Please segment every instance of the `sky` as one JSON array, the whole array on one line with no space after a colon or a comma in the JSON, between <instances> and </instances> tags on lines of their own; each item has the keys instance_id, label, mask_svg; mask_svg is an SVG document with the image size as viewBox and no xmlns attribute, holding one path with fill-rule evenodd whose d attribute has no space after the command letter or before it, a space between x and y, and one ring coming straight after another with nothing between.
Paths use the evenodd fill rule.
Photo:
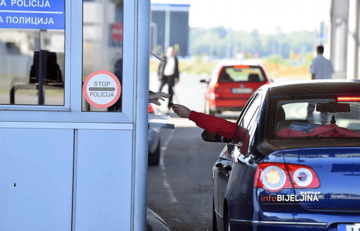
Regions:
<instances>
[{"instance_id":1,"label":"sky","mask_svg":"<svg viewBox=\"0 0 360 231\"><path fill-rule=\"evenodd\" d=\"M259 32L264 34L275 33L281 28L281 32L286 32L306 30L311 31L315 30L321 21L329 21L330 17L330 4L331 0L151 0L151 3L190 4L189 21L189 26L207 28L222 26L238 31L243 31L250 32L255 29Z\"/></svg>"}]
</instances>

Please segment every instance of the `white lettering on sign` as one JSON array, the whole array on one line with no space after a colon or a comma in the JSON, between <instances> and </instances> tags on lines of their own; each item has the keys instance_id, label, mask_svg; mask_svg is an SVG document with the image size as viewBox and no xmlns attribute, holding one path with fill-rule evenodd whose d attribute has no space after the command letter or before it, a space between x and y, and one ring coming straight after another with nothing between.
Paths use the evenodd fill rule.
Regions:
<instances>
[{"instance_id":1,"label":"white lettering on sign","mask_svg":"<svg viewBox=\"0 0 360 231\"><path fill-rule=\"evenodd\" d=\"M83 93L86 100L93 106L100 108L104 108L109 107L116 103L120 96L121 90L121 86L119 81L117 77L113 73L106 71L96 71L88 76L85 80L83 87Z\"/></svg>"},{"instance_id":2,"label":"white lettering on sign","mask_svg":"<svg viewBox=\"0 0 360 231\"><path fill-rule=\"evenodd\" d=\"M3 23L3 20L1 16L0 17L0 22Z\"/></svg>"},{"instance_id":3,"label":"white lettering on sign","mask_svg":"<svg viewBox=\"0 0 360 231\"><path fill-rule=\"evenodd\" d=\"M26 7L49 7L49 8L51 7L49 1L47 0L46 1L42 0L11 0L11 6ZM2 0L2 2L5 2L5 0ZM5 4L6 6L6 3Z\"/></svg>"},{"instance_id":4,"label":"white lettering on sign","mask_svg":"<svg viewBox=\"0 0 360 231\"><path fill-rule=\"evenodd\" d=\"M115 34L121 34L123 30L119 29L114 29L111 31Z\"/></svg>"},{"instance_id":5,"label":"white lettering on sign","mask_svg":"<svg viewBox=\"0 0 360 231\"><path fill-rule=\"evenodd\" d=\"M112 83L110 81L94 81L94 86L108 86Z\"/></svg>"},{"instance_id":6,"label":"white lettering on sign","mask_svg":"<svg viewBox=\"0 0 360 231\"><path fill-rule=\"evenodd\" d=\"M2 21L0 21L1 28L16 29L53 29L64 30L64 14L65 0L0 0L0 4Z\"/></svg>"},{"instance_id":7,"label":"white lettering on sign","mask_svg":"<svg viewBox=\"0 0 360 231\"><path fill-rule=\"evenodd\" d=\"M52 18L49 18L49 20L46 16L46 18L40 17L19 17L13 16L15 17L7 16L6 19L6 23L13 23L18 24L16 23L29 24L39 25L42 24L54 24L54 22ZM0 22L3 22L1 18Z\"/></svg>"},{"instance_id":8,"label":"white lettering on sign","mask_svg":"<svg viewBox=\"0 0 360 231\"><path fill-rule=\"evenodd\" d=\"M115 97L114 93L112 92L90 92L90 97L113 97L111 98Z\"/></svg>"}]
</instances>

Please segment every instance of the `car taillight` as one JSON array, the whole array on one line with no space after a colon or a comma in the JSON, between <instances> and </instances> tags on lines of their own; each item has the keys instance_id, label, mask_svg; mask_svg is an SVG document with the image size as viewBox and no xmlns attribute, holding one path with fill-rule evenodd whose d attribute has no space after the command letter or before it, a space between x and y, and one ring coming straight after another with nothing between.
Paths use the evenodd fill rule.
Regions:
<instances>
[{"instance_id":1,"label":"car taillight","mask_svg":"<svg viewBox=\"0 0 360 231\"><path fill-rule=\"evenodd\" d=\"M340 102L356 102L360 101L360 97L337 97L337 100Z\"/></svg>"},{"instance_id":2,"label":"car taillight","mask_svg":"<svg viewBox=\"0 0 360 231\"><path fill-rule=\"evenodd\" d=\"M213 90L214 91L210 94L210 98L212 99L216 99L220 98L219 89L219 83L217 82L214 87Z\"/></svg>"},{"instance_id":3,"label":"car taillight","mask_svg":"<svg viewBox=\"0 0 360 231\"><path fill-rule=\"evenodd\" d=\"M313 169L307 166L294 164L270 163L262 163L258 165L255 175L254 183L254 187L259 188L263 188L269 191L274 192L280 191L285 188L317 188L320 186L320 182L316 174Z\"/></svg>"},{"instance_id":4,"label":"car taillight","mask_svg":"<svg viewBox=\"0 0 360 231\"><path fill-rule=\"evenodd\" d=\"M152 105L149 104L148 107L148 113L153 113L154 111Z\"/></svg>"},{"instance_id":5,"label":"car taillight","mask_svg":"<svg viewBox=\"0 0 360 231\"><path fill-rule=\"evenodd\" d=\"M211 99L217 99L221 98L220 95L221 94L215 93L211 93L210 96Z\"/></svg>"},{"instance_id":6,"label":"car taillight","mask_svg":"<svg viewBox=\"0 0 360 231\"><path fill-rule=\"evenodd\" d=\"M292 178L292 182L295 188L317 188L321 185L319 179L313 169L307 166L301 165L291 164L287 164L288 169L289 173Z\"/></svg>"},{"instance_id":7,"label":"car taillight","mask_svg":"<svg viewBox=\"0 0 360 231\"><path fill-rule=\"evenodd\" d=\"M271 83L268 81L267 80L265 84L267 84L267 85Z\"/></svg>"}]
</instances>

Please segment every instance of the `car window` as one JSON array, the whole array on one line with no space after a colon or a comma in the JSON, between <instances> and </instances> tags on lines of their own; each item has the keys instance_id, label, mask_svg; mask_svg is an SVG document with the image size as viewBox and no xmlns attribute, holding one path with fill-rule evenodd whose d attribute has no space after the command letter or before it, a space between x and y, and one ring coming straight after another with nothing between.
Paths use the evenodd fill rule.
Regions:
<instances>
[{"instance_id":1,"label":"car window","mask_svg":"<svg viewBox=\"0 0 360 231\"><path fill-rule=\"evenodd\" d=\"M23 1L11 1L7 1L8 7L3 0L0 4L2 11L0 18L1 23L0 32L0 61L1 59L0 68L0 105L23 105L30 106L34 105L49 106L61 106L65 105L65 39L64 12L65 6L64 1L53 1L51 5L46 6L42 0L43 6L37 1L28 1L28 5ZM15 10L20 8L24 9L21 11ZM25 10L26 6L32 6Z\"/></svg>"},{"instance_id":2,"label":"car window","mask_svg":"<svg viewBox=\"0 0 360 231\"><path fill-rule=\"evenodd\" d=\"M83 53L82 66L82 75L77 77L83 81L82 106L82 111L91 112L106 112L110 113L117 112L122 112L123 108L123 94L121 90L124 84L123 77L123 36L123 21L124 14L123 5L123 1L114 1L106 0L104 1L83 1L83 18L82 49ZM97 13L99 10L103 9L106 4L108 8L103 11L109 13L108 17L104 17L103 14Z\"/></svg>"},{"instance_id":3,"label":"car window","mask_svg":"<svg viewBox=\"0 0 360 231\"><path fill-rule=\"evenodd\" d=\"M223 68L220 74L218 81L219 83L224 82L265 82L265 78L262 70L260 66L256 66L236 65L234 66L228 66Z\"/></svg>"},{"instance_id":4,"label":"car window","mask_svg":"<svg viewBox=\"0 0 360 231\"><path fill-rule=\"evenodd\" d=\"M238 126L238 128L233 141L236 143L243 141L244 136L249 128L249 126L254 118L256 117L261 101L261 98L259 94L258 94L254 96L252 101L245 110L246 110L242 117L239 121Z\"/></svg>"},{"instance_id":5,"label":"car window","mask_svg":"<svg viewBox=\"0 0 360 231\"><path fill-rule=\"evenodd\" d=\"M273 129L271 137L274 137L286 139L291 138L324 139L329 138L360 138L360 97L343 97L343 98L333 95L320 96L296 97L280 97L271 99L270 111L269 115L275 115L275 118L268 118L269 122L274 124L268 128Z\"/></svg>"},{"instance_id":6,"label":"car window","mask_svg":"<svg viewBox=\"0 0 360 231\"><path fill-rule=\"evenodd\" d=\"M257 97L257 94L255 94L250 97L250 98L247 102L243 110L242 110L240 115L237 121L238 127L243 125L244 121L244 117L248 109L252 104L253 100ZM235 141L235 138L234 139Z\"/></svg>"}]
</instances>

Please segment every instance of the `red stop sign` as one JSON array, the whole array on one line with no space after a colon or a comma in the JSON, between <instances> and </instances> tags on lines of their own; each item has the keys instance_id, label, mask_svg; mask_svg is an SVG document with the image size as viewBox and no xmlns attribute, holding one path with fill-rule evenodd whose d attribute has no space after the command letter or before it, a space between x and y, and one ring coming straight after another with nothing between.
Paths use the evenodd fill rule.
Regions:
<instances>
[{"instance_id":1,"label":"red stop sign","mask_svg":"<svg viewBox=\"0 0 360 231\"><path fill-rule=\"evenodd\" d=\"M121 41L122 40L123 30L123 26L121 22L115 22L113 26L112 27L112 32L113 40L117 43Z\"/></svg>"}]
</instances>

